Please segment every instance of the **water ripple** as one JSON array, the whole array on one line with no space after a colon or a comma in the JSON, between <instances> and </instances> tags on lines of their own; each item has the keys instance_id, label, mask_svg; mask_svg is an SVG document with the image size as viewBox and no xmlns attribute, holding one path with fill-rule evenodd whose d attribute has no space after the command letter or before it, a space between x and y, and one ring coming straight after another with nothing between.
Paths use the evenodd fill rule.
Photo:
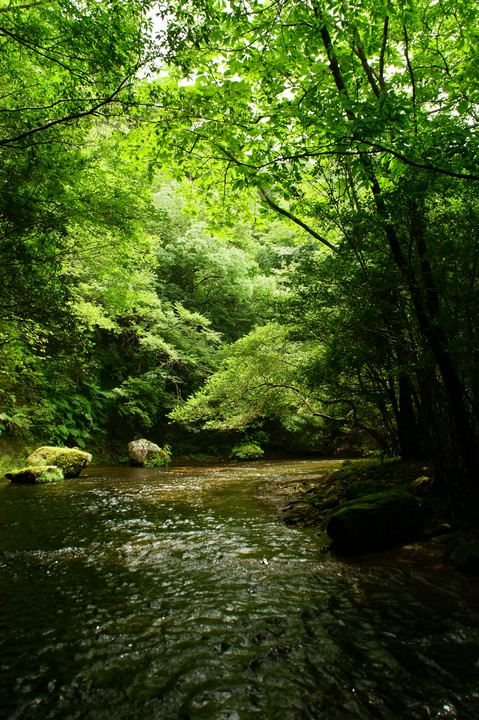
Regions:
<instances>
[{"instance_id":1,"label":"water ripple","mask_svg":"<svg viewBox=\"0 0 479 720\"><path fill-rule=\"evenodd\" d=\"M254 488L266 476L306 475L322 468L320 462L258 463L235 467L167 472L155 470L91 470L79 479L54 487L0 487L0 526L1 666L0 715L8 720L58 718L94 720L177 720L189 718L211 720L279 720L381 718L476 720L479 714L479 590L477 584L446 569L437 558L417 563L418 550L413 548L398 556L350 564L321 554L314 532L284 527L255 497Z\"/></svg>"}]
</instances>

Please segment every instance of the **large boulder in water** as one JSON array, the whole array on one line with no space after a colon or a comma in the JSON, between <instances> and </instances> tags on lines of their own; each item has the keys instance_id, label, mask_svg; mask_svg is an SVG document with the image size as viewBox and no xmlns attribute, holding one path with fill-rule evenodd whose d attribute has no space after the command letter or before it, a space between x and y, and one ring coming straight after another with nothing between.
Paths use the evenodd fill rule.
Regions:
<instances>
[{"instance_id":1,"label":"large boulder in water","mask_svg":"<svg viewBox=\"0 0 479 720\"><path fill-rule=\"evenodd\" d=\"M13 483L22 484L41 484L50 483L63 480L64 476L62 469L55 466L43 465L37 466L30 466L22 468L18 470L5 473L5 477Z\"/></svg>"},{"instance_id":2,"label":"large boulder in water","mask_svg":"<svg viewBox=\"0 0 479 720\"><path fill-rule=\"evenodd\" d=\"M42 446L33 452L26 460L27 465L32 466L40 466L42 465L55 466L61 469L66 478L78 477L81 471L92 461L92 455L77 448L69 448L50 446Z\"/></svg>"},{"instance_id":3,"label":"large boulder in water","mask_svg":"<svg viewBox=\"0 0 479 720\"><path fill-rule=\"evenodd\" d=\"M157 445L145 439L139 439L128 444L128 452L130 465L138 467L142 467L146 465L162 465L167 464L169 457L165 451Z\"/></svg>"},{"instance_id":4,"label":"large boulder in water","mask_svg":"<svg viewBox=\"0 0 479 720\"><path fill-rule=\"evenodd\" d=\"M420 502L417 498L404 490L396 489L391 489L386 491L365 495L359 498L345 503L330 515L327 525L327 532L333 543L333 547L345 553L379 550L398 543L406 542L414 538L422 530L424 520Z\"/></svg>"}]
</instances>

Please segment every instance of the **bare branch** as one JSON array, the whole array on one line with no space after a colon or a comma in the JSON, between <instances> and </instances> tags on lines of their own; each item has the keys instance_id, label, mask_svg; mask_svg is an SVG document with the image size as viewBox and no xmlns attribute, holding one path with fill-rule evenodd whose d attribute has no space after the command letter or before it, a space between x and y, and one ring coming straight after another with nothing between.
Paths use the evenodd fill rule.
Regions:
<instances>
[{"instance_id":1,"label":"bare branch","mask_svg":"<svg viewBox=\"0 0 479 720\"><path fill-rule=\"evenodd\" d=\"M380 144L363 138L355 138L355 140L383 152L390 154L400 160L405 164L411 166L441 174L455 178L475 181L479 181L479 175L471 173L460 173L441 168L431 163L426 163L415 161L389 147Z\"/></svg>"},{"instance_id":2,"label":"bare branch","mask_svg":"<svg viewBox=\"0 0 479 720\"><path fill-rule=\"evenodd\" d=\"M411 79L412 89L412 99L414 111L414 116L415 132L416 136L418 132L417 123L417 100L416 85L414 73L411 63L409 55L409 39L406 26L404 25L403 27L405 43L405 47L404 52L407 66L409 74Z\"/></svg>"},{"instance_id":3,"label":"bare branch","mask_svg":"<svg viewBox=\"0 0 479 720\"><path fill-rule=\"evenodd\" d=\"M123 79L120 84L113 93L103 100L92 107L84 111L68 115L49 122L43 125L31 129L11 138L0 140L0 147L5 146L12 145L26 138L60 124L66 124L70 122L96 113L101 108L113 102L124 88L130 77Z\"/></svg>"},{"instance_id":4,"label":"bare branch","mask_svg":"<svg viewBox=\"0 0 479 720\"><path fill-rule=\"evenodd\" d=\"M267 191L260 187L259 190L260 197L277 213L286 217L299 226L320 242L332 250L336 251L338 248L325 238L320 235L313 229L301 220L285 209L276 204L271 198L267 192Z\"/></svg>"},{"instance_id":5,"label":"bare branch","mask_svg":"<svg viewBox=\"0 0 479 720\"><path fill-rule=\"evenodd\" d=\"M288 389L300 396L302 402L307 408L313 416L340 423L346 422L347 418L336 418L328 414L317 411L311 404L298 388L285 384L278 384L266 382L247 389L244 394L257 390L261 388L266 388L266 390L281 389Z\"/></svg>"},{"instance_id":6,"label":"bare branch","mask_svg":"<svg viewBox=\"0 0 479 720\"><path fill-rule=\"evenodd\" d=\"M17 10L26 10L40 6L47 5L55 4L55 0L38 0L40 1L30 3L23 5L11 5L7 7L0 8L0 13L6 13L11 12Z\"/></svg>"},{"instance_id":7,"label":"bare branch","mask_svg":"<svg viewBox=\"0 0 479 720\"><path fill-rule=\"evenodd\" d=\"M363 47L361 41L358 30L355 28L356 41L356 45L353 49L355 53L358 57L361 63L361 65L365 73L370 86L376 98L380 98L381 92L376 81L373 70L369 64Z\"/></svg>"},{"instance_id":8,"label":"bare branch","mask_svg":"<svg viewBox=\"0 0 479 720\"><path fill-rule=\"evenodd\" d=\"M379 63L379 82L381 89L385 94L386 88L384 78L384 61L385 53L387 45L388 33L389 18L390 17L386 16L383 29L383 34L380 54Z\"/></svg>"}]
</instances>

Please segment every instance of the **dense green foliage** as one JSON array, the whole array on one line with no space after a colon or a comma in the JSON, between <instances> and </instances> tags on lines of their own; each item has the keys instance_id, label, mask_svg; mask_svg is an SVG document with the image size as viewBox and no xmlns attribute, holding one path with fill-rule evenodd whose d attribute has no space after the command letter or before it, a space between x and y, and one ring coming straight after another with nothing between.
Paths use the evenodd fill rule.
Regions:
<instances>
[{"instance_id":1,"label":"dense green foliage","mask_svg":"<svg viewBox=\"0 0 479 720\"><path fill-rule=\"evenodd\" d=\"M429 452L443 478L459 472L475 483L478 475L477 356L477 188L479 74L477 64L477 4L469 1L383 0L338 5L334 2L257 2L165 4L165 14L172 18L165 36L168 60L175 68L170 78L155 88L158 107L167 108L169 123L157 131L192 173L199 173L208 158L207 187L213 170L235 189L252 189L266 207L298 224L316 240L319 248L298 264L288 282L292 293L284 316L293 338L318 344L302 368L302 380L315 398L326 385L328 397L321 398L322 408L337 405L338 414L379 430L383 442L410 458ZM190 78L175 87L171 78ZM180 26L187 19L189 32L181 33Z\"/></svg>"},{"instance_id":2,"label":"dense green foliage","mask_svg":"<svg viewBox=\"0 0 479 720\"><path fill-rule=\"evenodd\" d=\"M148 155L131 149L138 135L138 118L131 115L137 106L134 91L139 69L151 60L154 44L148 36L147 3L126 0L119 3L100 2L11 4L0 11L2 52L0 151L3 160L0 199L0 355L0 428L2 437L88 447L106 443L124 453L125 442L144 433L162 442L170 424L166 415L180 399L194 392L215 368L222 337L235 339L268 311L267 297L273 289L254 257L259 242L251 240L248 226L238 226L232 244L213 239L197 209L194 221L186 215L180 186L159 176L153 179Z\"/></svg>"},{"instance_id":3,"label":"dense green foliage","mask_svg":"<svg viewBox=\"0 0 479 720\"><path fill-rule=\"evenodd\" d=\"M120 444L142 433L163 444L198 426L251 444L278 428L317 449L345 437L409 459L431 456L440 477L476 480L479 472L478 321L478 135L479 71L477 58L479 9L473 0L370 0L356 3L198 0L149 3L140 0L61 2L0 7L2 62L0 112L0 279L0 422L4 435L83 445L107 438Z\"/></svg>"},{"instance_id":4,"label":"dense green foliage","mask_svg":"<svg viewBox=\"0 0 479 720\"><path fill-rule=\"evenodd\" d=\"M77 182L86 164L82 149L89 128L100 119L114 118L131 104L133 81L140 67L148 61L149 51L143 15L146 4L140 0L127 0L117 3L60 0L55 2L10 3L0 9L0 156L1 162L0 229L0 320L3 339L7 341L13 321L26 333L34 321L50 327L56 334L65 320L63 313L65 294L59 271L62 259L72 245L68 235L68 223L82 220L88 213L92 188Z\"/></svg>"},{"instance_id":5,"label":"dense green foliage","mask_svg":"<svg viewBox=\"0 0 479 720\"><path fill-rule=\"evenodd\" d=\"M238 227L234 245L215 241L200 218L188 219L178 185L158 177L153 181L147 155L132 150L137 122L130 115L135 106L134 87L139 68L151 61L153 44L148 37L147 2L37 3L1 9L2 74L1 129L2 179L0 197L0 354L0 427L3 436L86 447L106 441L121 448L131 437L146 434L162 441L168 425L166 415L180 398L196 390L215 367L222 336L236 338L267 312L267 297L272 288L254 258L254 249L247 252L249 229Z\"/></svg>"},{"instance_id":6,"label":"dense green foliage","mask_svg":"<svg viewBox=\"0 0 479 720\"><path fill-rule=\"evenodd\" d=\"M63 307L51 308L50 288L46 288L46 311L52 310L60 328L52 330L47 317L24 315L31 327L28 337L15 317L3 326L11 335L1 350L4 358L2 420L4 429L24 437L37 436L56 443L73 443L82 447L108 433L120 445L140 433L163 441L168 423L166 416L180 398L192 394L215 368L222 335L236 337L265 312L265 295L272 290L252 255L208 235L202 222L190 220L181 213L183 203L176 187L158 179L153 187L146 184L143 173L127 159L121 159L126 141L121 135L104 131L90 136L83 154L84 166L71 188L72 197L88 192L89 213L71 217L65 233L67 248L59 260L56 274L50 266L54 282L61 283Z\"/></svg>"}]
</instances>

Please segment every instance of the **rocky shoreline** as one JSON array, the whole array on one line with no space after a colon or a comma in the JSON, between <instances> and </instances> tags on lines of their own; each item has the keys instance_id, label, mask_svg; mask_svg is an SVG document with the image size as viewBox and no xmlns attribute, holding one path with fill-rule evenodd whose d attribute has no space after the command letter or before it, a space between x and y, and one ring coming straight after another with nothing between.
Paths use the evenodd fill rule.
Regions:
<instances>
[{"instance_id":1,"label":"rocky shoreline","mask_svg":"<svg viewBox=\"0 0 479 720\"><path fill-rule=\"evenodd\" d=\"M399 490L404 491L418 499L423 511L424 520L421 530L411 539L415 542L433 544L442 548L442 554L459 570L473 574L479 574L479 498L456 494L452 502L435 480L432 468L425 463L417 462L386 461L381 463L369 460L347 460L337 469L296 478L267 481L258 488L257 497L276 511L279 516L288 525L313 528L319 533L324 549L331 548L331 538L325 533L331 515L348 504L355 488L362 489L363 495L379 489L383 491ZM385 543L384 550L389 550L391 544ZM383 549L375 547L374 551Z\"/></svg>"}]
</instances>

